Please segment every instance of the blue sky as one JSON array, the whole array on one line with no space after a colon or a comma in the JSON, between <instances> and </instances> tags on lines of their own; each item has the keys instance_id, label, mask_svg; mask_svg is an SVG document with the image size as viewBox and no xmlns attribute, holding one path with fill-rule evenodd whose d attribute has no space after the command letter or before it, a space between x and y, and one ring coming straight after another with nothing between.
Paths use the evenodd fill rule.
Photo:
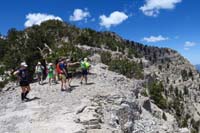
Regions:
<instances>
[{"instance_id":1,"label":"blue sky","mask_svg":"<svg viewBox=\"0 0 200 133\"><path fill-rule=\"evenodd\" d=\"M198 0L1 0L0 11L0 33L5 35L10 28L15 28L21 30L34 24L39 24L43 21L49 19L57 19L71 23L81 28L88 27L99 31L103 31L107 30L115 32L124 38L145 44L163 47L168 47L176 50L189 60L193 64L200 64L200 53L199 55L200 47L200 7L199 9L200 1Z\"/></svg>"}]
</instances>

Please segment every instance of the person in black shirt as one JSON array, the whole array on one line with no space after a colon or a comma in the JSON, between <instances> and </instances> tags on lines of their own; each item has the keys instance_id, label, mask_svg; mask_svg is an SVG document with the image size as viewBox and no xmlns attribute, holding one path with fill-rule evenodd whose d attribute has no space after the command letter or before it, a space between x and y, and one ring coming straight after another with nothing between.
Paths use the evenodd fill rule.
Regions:
<instances>
[{"instance_id":1,"label":"person in black shirt","mask_svg":"<svg viewBox=\"0 0 200 133\"><path fill-rule=\"evenodd\" d=\"M19 79L19 83L21 87L22 91L21 96L21 100L23 101L27 101L31 99L27 98L27 96L30 91L30 89L29 80L27 67L28 67L26 63L24 62L22 62L20 67L16 72L15 70L14 75L18 75Z\"/></svg>"}]
</instances>

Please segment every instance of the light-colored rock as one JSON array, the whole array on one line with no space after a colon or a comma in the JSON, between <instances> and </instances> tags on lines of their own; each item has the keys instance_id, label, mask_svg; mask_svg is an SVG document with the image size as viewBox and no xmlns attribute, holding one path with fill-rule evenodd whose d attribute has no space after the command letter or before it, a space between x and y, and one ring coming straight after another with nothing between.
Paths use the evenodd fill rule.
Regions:
<instances>
[{"instance_id":1,"label":"light-colored rock","mask_svg":"<svg viewBox=\"0 0 200 133\"><path fill-rule=\"evenodd\" d=\"M180 131L178 132L183 133L190 133L190 130L187 128L182 128L178 130Z\"/></svg>"},{"instance_id":2,"label":"light-colored rock","mask_svg":"<svg viewBox=\"0 0 200 133\"><path fill-rule=\"evenodd\" d=\"M80 79L75 78L72 82L72 85L77 86L72 92L60 92L60 84L49 86L46 84L41 86L36 83L31 84L32 91L30 92L29 97L36 97L41 98L27 103L21 103L20 96L21 89L17 87L8 91L4 89L3 93L0 93L0 133L67 133L135 133L153 133L157 131L162 131L162 133L173 133L179 128L173 125L177 123L175 123L172 116L167 114L170 119L165 121L154 116L148 111L142 108L144 99L140 96L137 100L134 94L135 89L142 88L141 81L127 79L127 78L119 74L110 71L106 69L108 67L103 64L96 64L91 68L92 75L89 75L89 81L90 85L79 85ZM158 108L151 103L151 109L160 111Z\"/></svg>"}]
</instances>

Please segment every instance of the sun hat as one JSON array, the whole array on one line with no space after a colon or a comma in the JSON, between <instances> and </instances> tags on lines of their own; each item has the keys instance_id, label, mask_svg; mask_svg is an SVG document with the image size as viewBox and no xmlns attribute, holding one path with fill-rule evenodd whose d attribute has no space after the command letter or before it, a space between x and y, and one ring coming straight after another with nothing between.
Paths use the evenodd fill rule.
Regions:
<instances>
[{"instance_id":1,"label":"sun hat","mask_svg":"<svg viewBox=\"0 0 200 133\"><path fill-rule=\"evenodd\" d=\"M21 66L27 67L28 66L24 61L23 63L22 61Z\"/></svg>"},{"instance_id":2,"label":"sun hat","mask_svg":"<svg viewBox=\"0 0 200 133\"><path fill-rule=\"evenodd\" d=\"M70 62L70 59L66 59L66 62Z\"/></svg>"},{"instance_id":3,"label":"sun hat","mask_svg":"<svg viewBox=\"0 0 200 133\"><path fill-rule=\"evenodd\" d=\"M87 61L89 59L85 58L84 57L84 61Z\"/></svg>"}]
</instances>

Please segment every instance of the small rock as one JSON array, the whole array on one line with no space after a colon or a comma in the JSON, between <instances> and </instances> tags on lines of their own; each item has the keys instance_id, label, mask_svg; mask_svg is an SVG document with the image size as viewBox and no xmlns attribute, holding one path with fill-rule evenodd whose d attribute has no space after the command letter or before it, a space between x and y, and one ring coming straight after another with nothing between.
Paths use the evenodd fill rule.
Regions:
<instances>
[{"instance_id":1,"label":"small rock","mask_svg":"<svg viewBox=\"0 0 200 133\"><path fill-rule=\"evenodd\" d=\"M87 106L86 105L82 105L79 107L78 108L76 112L76 114L82 113Z\"/></svg>"},{"instance_id":2,"label":"small rock","mask_svg":"<svg viewBox=\"0 0 200 133\"><path fill-rule=\"evenodd\" d=\"M151 103L149 99L147 100L145 100L143 104L143 108L150 112L152 112L151 105Z\"/></svg>"},{"instance_id":3,"label":"small rock","mask_svg":"<svg viewBox=\"0 0 200 133\"><path fill-rule=\"evenodd\" d=\"M180 131L178 132L183 133L190 133L189 129L187 128L182 128L178 130Z\"/></svg>"},{"instance_id":4,"label":"small rock","mask_svg":"<svg viewBox=\"0 0 200 133\"><path fill-rule=\"evenodd\" d=\"M162 129L166 131L168 130L168 127L165 125L164 126L163 124Z\"/></svg>"}]
</instances>

